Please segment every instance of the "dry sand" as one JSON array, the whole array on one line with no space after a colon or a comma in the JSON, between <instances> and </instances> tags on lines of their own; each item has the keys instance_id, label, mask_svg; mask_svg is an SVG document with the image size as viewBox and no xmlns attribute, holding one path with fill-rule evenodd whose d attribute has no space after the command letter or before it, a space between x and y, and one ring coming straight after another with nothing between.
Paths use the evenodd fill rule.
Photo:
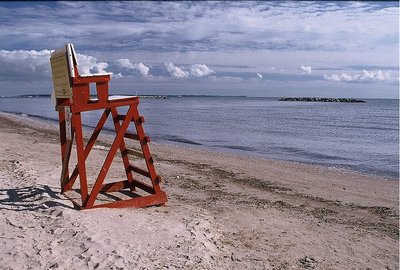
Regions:
<instances>
[{"instance_id":1,"label":"dry sand","mask_svg":"<svg viewBox=\"0 0 400 270\"><path fill-rule=\"evenodd\" d=\"M142 209L100 209L79 211L74 209L71 202L60 194L59 181L61 166L57 125L39 122L27 117L0 114L0 269L399 269L398 181L334 169L287 162L281 162L168 145L151 144L151 149L156 161L156 169L163 178L162 188L167 192L169 201L165 206ZM92 151L89 171L94 171L104 159L109 138L104 136L102 145ZM110 177L118 176L117 166L113 166Z\"/></svg>"}]
</instances>

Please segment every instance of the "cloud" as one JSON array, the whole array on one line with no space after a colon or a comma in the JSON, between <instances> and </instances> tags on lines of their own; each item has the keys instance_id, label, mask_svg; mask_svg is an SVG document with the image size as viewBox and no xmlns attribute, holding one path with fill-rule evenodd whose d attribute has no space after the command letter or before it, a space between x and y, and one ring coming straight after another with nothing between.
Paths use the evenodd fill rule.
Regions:
<instances>
[{"instance_id":1,"label":"cloud","mask_svg":"<svg viewBox=\"0 0 400 270\"><path fill-rule=\"evenodd\" d=\"M189 72L186 71L181 68L180 68L176 66L172 63L167 63L169 64L165 64L165 66L170 74L175 78L185 78L189 77Z\"/></svg>"},{"instance_id":2,"label":"cloud","mask_svg":"<svg viewBox=\"0 0 400 270\"><path fill-rule=\"evenodd\" d=\"M399 77L392 77L390 71L386 71L378 70L374 71L362 70L362 72L354 74L343 73L339 74L330 74L324 75L324 79L326 80L340 82L354 82L363 83L380 82L395 83L399 81Z\"/></svg>"},{"instance_id":3,"label":"cloud","mask_svg":"<svg viewBox=\"0 0 400 270\"><path fill-rule=\"evenodd\" d=\"M256 74L259 79L263 79L263 75L259 73Z\"/></svg>"},{"instance_id":4,"label":"cloud","mask_svg":"<svg viewBox=\"0 0 400 270\"><path fill-rule=\"evenodd\" d=\"M211 74L215 73L215 71L211 69L207 66L204 64L194 64L196 65L192 65L190 69L190 75L196 77L200 77L207 76Z\"/></svg>"},{"instance_id":5,"label":"cloud","mask_svg":"<svg viewBox=\"0 0 400 270\"><path fill-rule=\"evenodd\" d=\"M0 50L0 77L4 80L51 80L50 58L51 50L43 50L39 51L33 50L16 50L12 51L4 50ZM77 54L78 62L79 63L78 67L80 74L97 73L103 73L108 71L104 70L109 66L106 62L98 62L97 59L91 56L82 54Z\"/></svg>"},{"instance_id":6,"label":"cloud","mask_svg":"<svg viewBox=\"0 0 400 270\"><path fill-rule=\"evenodd\" d=\"M141 62L137 64L135 64L136 69L139 71L142 76L148 76L149 74L149 72L150 68L142 63Z\"/></svg>"},{"instance_id":7,"label":"cloud","mask_svg":"<svg viewBox=\"0 0 400 270\"><path fill-rule=\"evenodd\" d=\"M132 62L128 59L118 59L117 62L121 67L129 69L134 69L134 66Z\"/></svg>"},{"instance_id":8,"label":"cloud","mask_svg":"<svg viewBox=\"0 0 400 270\"><path fill-rule=\"evenodd\" d=\"M114 79L119 79L124 77L121 73L121 72L117 74L113 74L112 77Z\"/></svg>"},{"instance_id":9,"label":"cloud","mask_svg":"<svg viewBox=\"0 0 400 270\"><path fill-rule=\"evenodd\" d=\"M195 64L190 66L190 70L186 71L183 67L178 67L176 66L172 63L166 63L165 66L167 70L171 75L172 77L177 78L186 78L190 76L199 78L201 77L208 76L214 73L216 72L207 66L208 65L202 64Z\"/></svg>"},{"instance_id":10,"label":"cloud","mask_svg":"<svg viewBox=\"0 0 400 270\"><path fill-rule=\"evenodd\" d=\"M104 73L108 72L105 69L109 66L108 63L104 62L97 62L97 60L95 57L87 55L77 53L77 57L79 65L78 64L78 69L80 74L100 73Z\"/></svg>"},{"instance_id":11,"label":"cloud","mask_svg":"<svg viewBox=\"0 0 400 270\"><path fill-rule=\"evenodd\" d=\"M17 50L41 52L47 49L56 49L69 42L73 42L77 51L83 55L94 56L95 61L89 59L81 71L109 70L128 78L128 72L143 75L143 85L159 76L176 86L181 84L172 78L193 78L185 83L196 85L197 76L208 76L208 82L212 75L198 67L192 70L191 64L203 63L217 72L217 77L224 76L224 72L239 71L248 74L243 79L253 78L262 83L273 78L269 72L299 76L302 81L319 81L326 74L326 80L349 81L378 81L384 74L371 78L369 73L364 80L352 78L356 75L349 72L361 72L363 68L376 74L377 70L389 71L382 66L398 66L399 42L398 23L399 5L395 2L356 2L248 1L201 1L189 2L183 1L139 2L122 1L94 2L87 1L73 2L43 2L34 5L23 2L17 5L7 2L0 5L0 15L5 23L0 25L1 49L11 52ZM13 77L15 82L19 79L20 71L24 72L27 83L44 78L51 80L48 59L44 56L42 64L32 56L27 58L31 66L18 61L5 63L0 55L0 77L2 82ZM246 92L248 87L238 85L238 91ZM328 71L317 70L317 67L333 67ZM256 76L257 71L263 72L264 80ZM127 59L119 65L115 59ZM333 69L338 67L346 67L339 71ZM347 68L354 65L362 69ZM392 68L392 76L397 75ZM308 64L313 65L309 72ZM124 78L121 83L131 79ZM77 16L79 20L70 20Z\"/></svg>"},{"instance_id":12,"label":"cloud","mask_svg":"<svg viewBox=\"0 0 400 270\"><path fill-rule=\"evenodd\" d=\"M304 74L311 74L312 70L311 66L305 66L301 65L301 70L302 70Z\"/></svg>"},{"instance_id":13,"label":"cloud","mask_svg":"<svg viewBox=\"0 0 400 270\"><path fill-rule=\"evenodd\" d=\"M150 76L149 72L150 70L150 68L141 62L139 63L132 63L129 59L125 59L125 58L123 59L118 59L117 62L118 63L120 67L124 68L138 71L142 76Z\"/></svg>"},{"instance_id":14,"label":"cloud","mask_svg":"<svg viewBox=\"0 0 400 270\"><path fill-rule=\"evenodd\" d=\"M0 10L0 14L7 24L0 28L0 34L4 48L13 48L17 45L39 48L45 44L53 44L62 41L72 40L83 49L92 50L117 49L128 53L133 46L137 50L156 52L219 51L247 49L286 50L321 50L326 51L369 49L379 50L398 43L398 30L391 26L398 21L398 3L364 3L357 5L351 2L326 3L320 2L303 3L299 2L258 2L254 1L232 2L218 1L212 2L148 2L144 4L140 2L84 2L70 3L66 2L44 3L32 5L28 3L19 5L3 4ZM71 16L79 16L79 21L71 21ZM90 16L83 16L85 10L90 10ZM362 27L347 27L350 25L362 25ZM87 40L97 40L88 44ZM72 31L65 31L66 27Z\"/></svg>"},{"instance_id":15,"label":"cloud","mask_svg":"<svg viewBox=\"0 0 400 270\"><path fill-rule=\"evenodd\" d=\"M16 50L10 51L4 50L0 50L0 76L2 79L23 80L40 80L44 78L50 78L51 75L50 70L50 62L49 62L51 51L49 50L43 50L39 51L31 50Z\"/></svg>"}]
</instances>

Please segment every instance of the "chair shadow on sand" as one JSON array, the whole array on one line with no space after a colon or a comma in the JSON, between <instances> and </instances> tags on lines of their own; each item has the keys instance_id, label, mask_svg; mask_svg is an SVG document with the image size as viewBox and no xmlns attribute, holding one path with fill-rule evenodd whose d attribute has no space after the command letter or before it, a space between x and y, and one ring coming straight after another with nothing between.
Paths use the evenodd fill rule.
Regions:
<instances>
[{"instance_id":1,"label":"chair shadow on sand","mask_svg":"<svg viewBox=\"0 0 400 270\"><path fill-rule=\"evenodd\" d=\"M0 189L0 210L21 211L32 211L43 210L51 208L59 207L64 208L74 209L74 207L60 202L57 200L65 200L69 202L67 198L59 196L59 193L54 192L52 187L45 185L34 185L36 186L27 187L4 189Z\"/></svg>"}]
</instances>

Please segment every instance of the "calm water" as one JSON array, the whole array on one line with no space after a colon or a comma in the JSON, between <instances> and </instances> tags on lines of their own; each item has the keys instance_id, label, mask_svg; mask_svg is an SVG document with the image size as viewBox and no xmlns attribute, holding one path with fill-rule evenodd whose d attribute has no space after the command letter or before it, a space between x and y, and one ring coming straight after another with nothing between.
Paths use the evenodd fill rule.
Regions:
<instances>
[{"instance_id":1,"label":"calm water","mask_svg":"<svg viewBox=\"0 0 400 270\"><path fill-rule=\"evenodd\" d=\"M268 158L301 162L349 169L367 173L395 178L399 178L399 100L369 100L365 103L282 102L272 98L185 97L181 98L176 97L164 100L155 100L141 99L140 112L146 119L145 129L153 141L192 145L220 150L237 152L248 155L255 155ZM38 116L42 118L56 120L57 116L49 99L41 98L10 98L0 100L0 110ZM101 112L84 113L84 122L91 126L95 125ZM112 128L111 122L107 127Z\"/></svg>"}]
</instances>

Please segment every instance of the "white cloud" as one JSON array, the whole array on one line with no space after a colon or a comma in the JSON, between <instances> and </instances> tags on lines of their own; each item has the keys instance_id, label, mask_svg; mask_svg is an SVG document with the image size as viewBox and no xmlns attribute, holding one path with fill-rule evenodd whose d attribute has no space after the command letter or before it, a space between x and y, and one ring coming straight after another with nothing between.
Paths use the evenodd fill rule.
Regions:
<instances>
[{"instance_id":1,"label":"white cloud","mask_svg":"<svg viewBox=\"0 0 400 270\"><path fill-rule=\"evenodd\" d=\"M170 74L174 77L177 78L187 78L189 76L189 72L186 71L182 68L180 68L176 66L172 63L167 63L169 64L165 64L165 66Z\"/></svg>"},{"instance_id":2,"label":"white cloud","mask_svg":"<svg viewBox=\"0 0 400 270\"><path fill-rule=\"evenodd\" d=\"M186 78L190 76L195 77L202 77L210 75L214 73L216 72L207 66L208 65L202 64L195 64L190 67L190 71L186 71L183 67L178 67L176 66L172 63L166 63L165 66L172 77L177 78Z\"/></svg>"},{"instance_id":3,"label":"white cloud","mask_svg":"<svg viewBox=\"0 0 400 270\"><path fill-rule=\"evenodd\" d=\"M301 65L301 69L303 72L303 73L307 74L311 74L312 70L311 66L305 66Z\"/></svg>"},{"instance_id":4,"label":"white cloud","mask_svg":"<svg viewBox=\"0 0 400 270\"><path fill-rule=\"evenodd\" d=\"M194 64L196 65L192 65L190 71L191 76L198 77L208 76L209 75L215 73L215 71L211 69L207 66L204 64Z\"/></svg>"},{"instance_id":5,"label":"white cloud","mask_svg":"<svg viewBox=\"0 0 400 270\"><path fill-rule=\"evenodd\" d=\"M122 59L118 59L117 62L121 67L129 69L134 69L134 65L133 64L129 59L125 59L126 58Z\"/></svg>"},{"instance_id":6,"label":"white cloud","mask_svg":"<svg viewBox=\"0 0 400 270\"><path fill-rule=\"evenodd\" d=\"M150 68L141 62L139 63L132 63L129 59L125 59L118 59L117 62L122 68L128 68L126 69L136 70L143 76L149 76L149 74Z\"/></svg>"},{"instance_id":7,"label":"white cloud","mask_svg":"<svg viewBox=\"0 0 400 270\"><path fill-rule=\"evenodd\" d=\"M77 53L78 63L79 63L78 68L80 74L100 73L104 73L108 72L105 69L109 66L108 63L104 62L97 62L97 60L95 57L87 55Z\"/></svg>"},{"instance_id":8,"label":"white cloud","mask_svg":"<svg viewBox=\"0 0 400 270\"><path fill-rule=\"evenodd\" d=\"M30 50L13 50L15 51L0 50L0 75L3 79L14 80L35 80L50 79L51 75L50 62L50 58L51 50L44 50L40 51ZM97 59L89 55L77 54L79 64L78 67L80 74L97 73L104 73L109 65L105 62L97 62Z\"/></svg>"},{"instance_id":9,"label":"white cloud","mask_svg":"<svg viewBox=\"0 0 400 270\"><path fill-rule=\"evenodd\" d=\"M49 50L36 51L34 50L16 50L10 51L4 50L0 50L0 77L3 79L14 79L21 80L42 79L45 77L50 77L50 62L49 62L51 51Z\"/></svg>"},{"instance_id":10,"label":"white cloud","mask_svg":"<svg viewBox=\"0 0 400 270\"><path fill-rule=\"evenodd\" d=\"M259 73L256 74L259 79L263 79L263 75Z\"/></svg>"},{"instance_id":11,"label":"white cloud","mask_svg":"<svg viewBox=\"0 0 400 270\"><path fill-rule=\"evenodd\" d=\"M150 68L142 63L137 63L139 64L135 64L135 68L139 71L142 76L148 76L149 74L149 72Z\"/></svg>"},{"instance_id":12,"label":"white cloud","mask_svg":"<svg viewBox=\"0 0 400 270\"><path fill-rule=\"evenodd\" d=\"M399 81L399 77L392 77L390 71L385 71L379 70L373 71L363 70L362 72L354 74L343 73L339 74L328 74L324 75L324 79L331 81L344 82L381 82L394 83Z\"/></svg>"},{"instance_id":13,"label":"white cloud","mask_svg":"<svg viewBox=\"0 0 400 270\"><path fill-rule=\"evenodd\" d=\"M119 79L125 77L121 74L121 72L117 74L114 74L113 73L112 78L117 79Z\"/></svg>"}]
</instances>

